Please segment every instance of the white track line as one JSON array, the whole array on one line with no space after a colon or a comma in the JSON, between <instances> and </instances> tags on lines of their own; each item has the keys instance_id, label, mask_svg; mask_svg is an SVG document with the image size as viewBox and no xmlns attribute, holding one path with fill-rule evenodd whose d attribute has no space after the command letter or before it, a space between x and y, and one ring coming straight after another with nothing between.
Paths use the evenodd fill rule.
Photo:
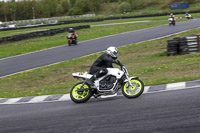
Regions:
<instances>
[{"instance_id":1,"label":"white track line","mask_svg":"<svg viewBox=\"0 0 200 133\"><path fill-rule=\"evenodd\" d=\"M134 22L129 22L119 23L115 23L105 24L95 25L91 25L91 27L105 26L116 25L129 24L138 23L142 23L151 22L153 21L132 21Z\"/></svg>"}]
</instances>

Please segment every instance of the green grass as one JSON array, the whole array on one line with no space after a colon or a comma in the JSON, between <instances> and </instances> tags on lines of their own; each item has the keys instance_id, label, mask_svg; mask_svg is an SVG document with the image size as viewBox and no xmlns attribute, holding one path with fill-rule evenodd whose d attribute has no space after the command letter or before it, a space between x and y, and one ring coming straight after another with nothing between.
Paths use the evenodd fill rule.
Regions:
<instances>
[{"instance_id":1,"label":"green grass","mask_svg":"<svg viewBox=\"0 0 200 133\"><path fill-rule=\"evenodd\" d=\"M161 1L155 0L157 1L151 0L142 1L145 3L143 3L144 7L139 9L135 9L127 14L123 14L119 13L118 9L119 5L119 3L115 3L105 4L104 6L104 10L103 10L98 13L104 16L112 14L116 16L136 16L140 15L155 14L169 13L169 15L172 11L174 13L178 12L193 11L199 11L200 2L199 1L193 4L190 4L190 7L186 9L182 9L172 10L170 8L170 4L173 3L177 3L169 0ZM179 3L182 1L177 2Z\"/></svg>"},{"instance_id":2,"label":"green grass","mask_svg":"<svg viewBox=\"0 0 200 133\"><path fill-rule=\"evenodd\" d=\"M67 44L66 33L61 33L53 36L41 37L14 42L0 44L0 58L3 58L16 55L22 54L26 53L40 50L52 47L63 45ZM163 22L140 23L132 24L121 25L117 25L98 27L94 27L87 29L82 29L77 31L78 35L79 35L78 40L79 41L81 41L93 39L100 37L116 34L123 33L123 32L135 30L145 28L152 27L165 24L167 23L165 22L161 21Z\"/></svg>"},{"instance_id":3,"label":"green grass","mask_svg":"<svg viewBox=\"0 0 200 133\"><path fill-rule=\"evenodd\" d=\"M145 85L154 85L193 80L200 79L200 53L184 55L170 56L166 56L166 52L167 40L171 39L175 37L186 36L190 35L199 34L200 28L162 39L140 43L138 43L122 47L119 48L119 59L127 68L129 72L130 76L139 76L142 81L144 81ZM42 67L37 69L31 70L0 79L0 98L14 97L33 96L53 94L60 94L69 93L70 89L75 83L79 82L72 77L71 73L76 72L84 71L88 71L94 60L99 57L103 53L99 53L88 56L66 61L55 65Z\"/></svg>"}]
</instances>

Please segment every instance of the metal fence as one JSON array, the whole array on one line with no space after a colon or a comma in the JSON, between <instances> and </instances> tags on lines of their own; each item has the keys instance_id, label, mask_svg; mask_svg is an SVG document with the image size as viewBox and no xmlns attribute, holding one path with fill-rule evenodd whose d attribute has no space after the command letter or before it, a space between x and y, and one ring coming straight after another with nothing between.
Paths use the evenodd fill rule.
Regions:
<instances>
[{"instance_id":1,"label":"metal fence","mask_svg":"<svg viewBox=\"0 0 200 133\"><path fill-rule=\"evenodd\" d=\"M18 24L28 24L43 23L56 23L56 21L69 19L74 18L89 17L95 17L95 14L84 14L86 15L82 15L68 16L56 17L46 18L34 19L26 20L12 21L6 22L2 22L2 25Z\"/></svg>"}]
</instances>

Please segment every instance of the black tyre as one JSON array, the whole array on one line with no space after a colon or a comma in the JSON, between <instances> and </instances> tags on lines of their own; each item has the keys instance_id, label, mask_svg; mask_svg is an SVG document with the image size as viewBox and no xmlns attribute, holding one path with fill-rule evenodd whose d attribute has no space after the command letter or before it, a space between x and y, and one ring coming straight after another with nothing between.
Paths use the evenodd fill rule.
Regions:
<instances>
[{"instance_id":1,"label":"black tyre","mask_svg":"<svg viewBox=\"0 0 200 133\"><path fill-rule=\"evenodd\" d=\"M77 45L77 40L74 40L74 44Z\"/></svg>"},{"instance_id":2,"label":"black tyre","mask_svg":"<svg viewBox=\"0 0 200 133\"><path fill-rule=\"evenodd\" d=\"M81 87L83 83L81 82L79 83L78 83L72 87L71 91L70 92L70 97L73 102L78 103L83 103L89 100L93 94L94 93L90 90L92 89L90 89L80 92ZM90 88L91 87L87 84L83 84L85 85L82 87L86 88Z\"/></svg>"},{"instance_id":3,"label":"black tyre","mask_svg":"<svg viewBox=\"0 0 200 133\"><path fill-rule=\"evenodd\" d=\"M71 41L68 41L69 46L71 46Z\"/></svg>"},{"instance_id":4,"label":"black tyre","mask_svg":"<svg viewBox=\"0 0 200 133\"><path fill-rule=\"evenodd\" d=\"M179 41L177 40L168 40L167 43L171 45L175 45L179 43Z\"/></svg>"},{"instance_id":5,"label":"black tyre","mask_svg":"<svg viewBox=\"0 0 200 133\"><path fill-rule=\"evenodd\" d=\"M142 81L138 79L131 79L131 82L133 87L131 87L127 81L122 87L122 92L125 97L130 98L136 98L138 97L143 93L144 89L144 85Z\"/></svg>"},{"instance_id":6,"label":"black tyre","mask_svg":"<svg viewBox=\"0 0 200 133\"><path fill-rule=\"evenodd\" d=\"M180 55L189 54L189 52L179 52Z\"/></svg>"}]
</instances>

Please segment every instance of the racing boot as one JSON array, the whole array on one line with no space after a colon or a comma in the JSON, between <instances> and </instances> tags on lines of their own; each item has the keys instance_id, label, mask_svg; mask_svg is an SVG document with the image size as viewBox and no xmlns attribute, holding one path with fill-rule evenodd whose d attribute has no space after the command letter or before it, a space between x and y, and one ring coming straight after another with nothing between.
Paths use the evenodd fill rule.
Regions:
<instances>
[{"instance_id":1,"label":"racing boot","mask_svg":"<svg viewBox=\"0 0 200 133\"><path fill-rule=\"evenodd\" d=\"M94 86L94 82L96 79L96 75L93 75L87 82L90 86Z\"/></svg>"}]
</instances>

